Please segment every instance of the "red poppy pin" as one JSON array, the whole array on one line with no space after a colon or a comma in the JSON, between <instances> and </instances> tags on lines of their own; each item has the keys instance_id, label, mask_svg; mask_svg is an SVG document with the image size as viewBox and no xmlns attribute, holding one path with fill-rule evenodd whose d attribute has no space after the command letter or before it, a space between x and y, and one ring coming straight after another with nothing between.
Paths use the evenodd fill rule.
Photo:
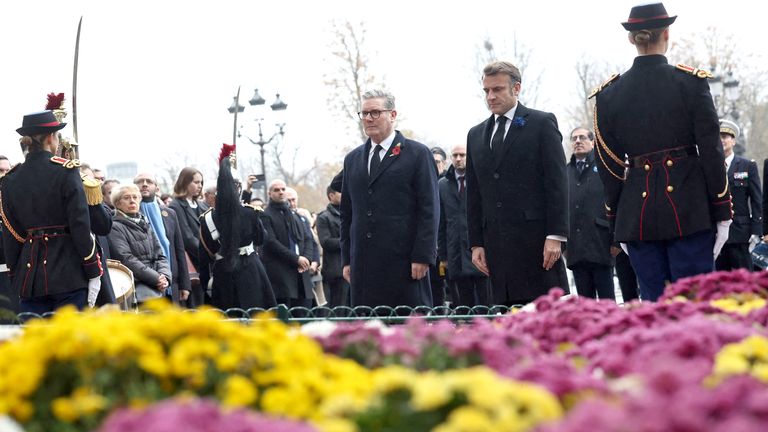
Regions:
<instances>
[{"instance_id":1,"label":"red poppy pin","mask_svg":"<svg viewBox=\"0 0 768 432\"><path fill-rule=\"evenodd\" d=\"M398 143L392 150L390 157L397 156L400 154L401 148L401 143Z\"/></svg>"}]
</instances>

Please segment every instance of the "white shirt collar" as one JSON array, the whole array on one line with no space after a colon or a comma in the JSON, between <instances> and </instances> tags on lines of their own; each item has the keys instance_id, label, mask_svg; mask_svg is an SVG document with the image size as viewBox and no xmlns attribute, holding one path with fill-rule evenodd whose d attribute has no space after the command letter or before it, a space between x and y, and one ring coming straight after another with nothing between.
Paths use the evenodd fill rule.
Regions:
<instances>
[{"instance_id":1,"label":"white shirt collar","mask_svg":"<svg viewBox=\"0 0 768 432\"><path fill-rule=\"evenodd\" d=\"M392 133L380 143L375 143L372 138L371 141L371 148L369 152L372 153L374 148L375 148L376 144L380 145L383 149L386 152L392 144L394 140L396 133L397 132L393 129Z\"/></svg>"},{"instance_id":2,"label":"white shirt collar","mask_svg":"<svg viewBox=\"0 0 768 432\"><path fill-rule=\"evenodd\" d=\"M731 153L730 156L726 157L725 159L726 167L729 168L735 156L735 153Z\"/></svg>"},{"instance_id":3,"label":"white shirt collar","mask_svg":"<svg viewBox=\"0 0 768 432\"><path fill-rule=\"evenodd\" d=\"M515 104L508 112L504 114L505 117L509 120L510 120L514 119L514 115L519 104ZM494 115L494 120L498 122L499 115ZM509 122L507 122L507 125L509 125Z\"/></svg>"}]
</instances>

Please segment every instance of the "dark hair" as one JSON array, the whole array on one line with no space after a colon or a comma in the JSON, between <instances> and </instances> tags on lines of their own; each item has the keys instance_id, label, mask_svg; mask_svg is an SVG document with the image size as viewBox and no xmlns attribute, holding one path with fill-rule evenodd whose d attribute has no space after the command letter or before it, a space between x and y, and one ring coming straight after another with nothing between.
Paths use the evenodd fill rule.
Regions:
<instances>
[{"instance_id":1,"label":"dark hair","mask_svg":"<svg viewBox=\"0 0 768 432\"><path fill-rule=\"evenodd\" d=\"M173 192L175 197L178 198L186 197L187 193L187 188L190 183L192 183L195 174L200 174L202 179L202 173L195 168L191 167L184 167L180 172L176 182L174 185ZM200 194L192 198L196 199L200 199ZM202 187L201 189L201 195L202 193Z\"/></svg>"},{"instance_id":2,"label":"dark hair","mask_svg":"<svg viewBox=\"0 0 768 432\"><path fill-rule=\"evenodd\" d=\"M0 160L9 160L6 156L2 155L0 155Z\"/></svg>"},{"instance_id":3,"label":"dark hair","mask_svg":"<svg viewBox=\"0 0 768 432\"><path fill-rule=\"evenodd\" d=\"M25 150L29 152L38 151L42 150L43 144L47 136L52 134L50 133L48 134L42 134L31 136L22 136L20 139L20 144L22 148L22 152Z\"/></svg>"},{"instance_id":4,"label":"dark hair","mask_svg":"<svg viewBox=\"0 0 768 432\"><path fill-rule=\"evenodd\" d=\"M430 150L433 155L436 155L434 154L441 156L444 162L447 158L447 155L445 151L441 148L436 146L434 148L433 146Z\"/></svg>"},{"instance_id":5,"label":"dark hair","mask_svg":"<svg viewBox=\"0 0 768 432\"><path fill-rule=\"evenodd\" d=\"M503 74L509 76L512 85L517 82L521 82L521 74L520 70L516 66L509 62L503 61L494 61L485 66L483 70L483 77L490 76L498 74Z\"/></svg>"},{"instance_id":6,"label":"dark hair","mask_svg":"<svg viewBox=\"0 0 768 432\"><path fill-rule=\"evenodd\" d=\"M165 202L165 200L173 197L168 193L162 193L160 196L161 201Z\"/></svg>"},{"instance_id":7,"label":"dark hair","mask_svg":"<svg viewBox=\"0 0 768 432\"><path fill-rule=\"evenodd\" d=\"M217 190L216 205L214 212L217 227L220 233L219 243L221 245L219 253L223 258L223 264L225 271L233 271L237 269L239 262L239 250L238 236L240 231L241 221L241 201L232 174L229 157L226 157L221 160L217 182Z\"/></svg>"},{"instance_id":8,"label":"dark hair","mask_svg":"<svg viewBox=\"0 0 768 432\"><path fill-rule=\"evenodd\" d=\"M581 129L585 130L587 131L587 135L590 141L594 141L595 138L594 135L593 131L586 127L578 126L571 131L571 136L576 130Z\"/></svg>"},{"instance_id":9,"label":"dark hair","mask_svg":"<svg viewBox=\"0 0 768 432\"><path fill-rule=\"evenodd\" d=\"M333 193L337 192L333 187L329 185L326 189L326 195L327 197L331 195Z\"/></svg>"},{"instance_id":10,"label":"dark hair","mask_svg":"<svg viewBox=\"0 0 768 432\"><path fill-rule=\"evenodd\" d=\"M108 179L104 181L101 186L102 194L104 194L108 185L113 183L116 184L120 184L120 182L118 180L114 179Z\"/></svg>"}]
</instances>

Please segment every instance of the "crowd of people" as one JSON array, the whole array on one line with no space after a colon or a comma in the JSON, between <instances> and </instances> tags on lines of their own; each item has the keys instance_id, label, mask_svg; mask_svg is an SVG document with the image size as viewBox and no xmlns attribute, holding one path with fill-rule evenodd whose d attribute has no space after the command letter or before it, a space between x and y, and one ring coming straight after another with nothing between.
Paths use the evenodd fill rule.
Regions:
<instances>
[{"instance_id":1,"label":"crowd of people","mask_svg":"<svg viewBox=\"0 0 768 432\"><path fill-rule=\"evenodd\" d=\"M343 168L327 188L328 206L316 215L299 207L297 191L278 178L266 185L266 203L253 194L254 175L241 182L233 154L222 151L216 185L204 188L202 171L192 166L182 169L170 195L162 194L153 173L140 173L131 185L104 178L103 172L58 156L59 132L65 125L49 111L27 115L18 131L28 151L25 161L12 169L8 159L0 156L0 203L5 261L0 281L6 294L19 300L17 311L43 313L69 303L82 307L124 302L127 306L162 296L191 309L205 303L220 308L343 306L463 306L527 304L553 287L569 290L566 267L572 271L577 295L615 300L614 274L618 279L623 299L657 300L668 282L717 269L752 268L749 247L765 233L761 186L756 164L732 153L741 131L735 122L718 119L707 82L708 72L683 65L671 66L666 59L672 17L660 2L633 7L624 28L638 54L632 67L622 75L614 75L593 92L595 99L594 126L578 126L569 134L571 160L565 158L563 139L554 114L523 106L519 99L523 81L521 71L512 63L494 60L483 69L482 86L491 116L469 129L466 141L453 145L448 153L412 140L394 128L399 114L392 93L372 89L362 96L359 115L368 140L345 155ZM118 265L130 270L135 284L131 300L112 287L107 269Z\"/></svg>"}]
</instances>

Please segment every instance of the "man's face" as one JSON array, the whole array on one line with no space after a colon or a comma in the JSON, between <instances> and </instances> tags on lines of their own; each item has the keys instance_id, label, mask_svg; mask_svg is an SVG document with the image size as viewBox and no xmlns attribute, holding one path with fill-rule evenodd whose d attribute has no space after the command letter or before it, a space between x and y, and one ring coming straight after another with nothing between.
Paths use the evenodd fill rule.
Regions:
<instances>
[{"instance_id":1,"label":"man's face","mask_svg":"<svg viewBox=\"0 0 768 432\"><path fill-rule=\"evenodd\" d=\"M279 203L285 202L286 183L282 182L275 182L270 188L268 193L270 200Z\"/></svg>"},{"instance_id":2,"label":"man's face","mask_svg":"<svg viewBox=\"0 0 768 432\"><path fill-rule=\"evenodd\" d=\"M726 133L721 133L720 135L722 146L723 146L724 154L726 157L730 156L733 152L734 147L736 143L735 137L730 134Z\"/></svg>"},{"instance_id":3,"label":"man's face","mask_svg":"<svg viewBox=\"0 0 768 432\"><path fill-rule=\"evenodd\" d=\"M462 172L466 169L466 145L460 144L455 146L452 150L451 157L453 166L457 171Z\"/></svg>"},{"instance_id":4,"label":"man's face","mask_svg":"<svg viewBox=\"0 0 768 432\"><path fill-rule=\"evenodd\" d=\"M0 159L0 177L4 176L6 174L10 171L11 167L9 160L5 159Z\"/></svg>"},{"instance_id":5,"label":"man's face","mask_svg":"<svg viewBox=\"0 0 768 432\"><path fill-rule=\"evenodd\" d=\"M296 191L292 189L288 188L285 193L285 200L288 202L291 209L296 210L298 206L298 197Z\"/></svg>"},{"instance_id":6,"label":"man's face","mask_svg":"<svg viewBox=\"0 0 768 432\"><path fill-rule=\"evenodd\" d=\"M589 133L586 129L581 128L574 130L571 134L571 141L573 153L576 157L580 159L586 157L586 155L590 153L594 147L594 141L589 139Z\"/></svg>"},{"instance_id":7,"label":"man's face","mask_svg":"<svg viewBox=\"0 0 768 432\"><path fill-rule=\"evenodd\" d=\"M139 174L134 180L134 184L138 187L141 195L144 199L155 196L157 191L157 185L153 177L148 174Z\"/></svg>"},{"instance_id":8,"label":"man's face","mask_svg":"<svg viewBox=\"0 0 768 432\"><path fill-rule=\"evenodd\" d=\"M104 182L106 178L106 177L102 170L96 169L94 171L93 169L93 174L94 178L102 182Z\"/></svg>"},{"instance_id":9,"label":"man's face","mask_svg":"<svg viewBox=\"0 0 768 432\"><path fill-rule=\"evenodd\" d=\"M363 101L361 112L363 116L362 120L365 132L375 143L380 143L394 131L394 124L397 113L395 110L387 111L385 107L385 98L374 98ZM373 117L379 115L378 119Z\"/></svg>"},{"instance_id":10,"label":"man's face","mask_svg":"<svg viewBox=\"0 0 768 432\"><path fill-rule=\"evenodd\" d=\"M210 207L211 207L215 208L217 192L216 188L211 188L204 192L203 197L206 204Z\"/></svg>"},{"instance_id":11,"label":"man's face","mask_svg":"<svg viewBox=\"0 0 768 432\"><path fill-rule=\"evenodd\" d=\"M339 192L334 191L328 194L328 196L329 202L334 205L340 205L341 199L341 193Z\"/></svg>"},{"instance_id":12,"label":"man's face","mask_svg":"<svg viewBox=\"0 0 768 432\"><path fill-rule=\"evenodd\" d=\"M511 79L508 75L499 73L494 75L488 75L483 78L483 89L488 107L491 112L497 115L503 115L511 109L517 104L517 97L520 91L521 86L518 81L512 86Z\"/></svg>"},{"instance_id":13,"label":"man's face","mask_svg":"<svg viewBox=\"0 0 768 432\"><path fill-rule=\"evenodd\" d=\"M439 173L443 173L445 170L445 161L440 154L433 154L434 159L437 169Z\"/></svg>"},{"instance_id":14,"label":"man's face","mask_svg":"<svg viewBox=\"0 0 768 432\"><path fill-rule=\"evenodd\" d=\"M111 207L115 207L111 201L111 193L112 189L119 183L113 182L107 182L102 185L103 192L103 199L104 203Z\"/></svg>"}]
</instances>

